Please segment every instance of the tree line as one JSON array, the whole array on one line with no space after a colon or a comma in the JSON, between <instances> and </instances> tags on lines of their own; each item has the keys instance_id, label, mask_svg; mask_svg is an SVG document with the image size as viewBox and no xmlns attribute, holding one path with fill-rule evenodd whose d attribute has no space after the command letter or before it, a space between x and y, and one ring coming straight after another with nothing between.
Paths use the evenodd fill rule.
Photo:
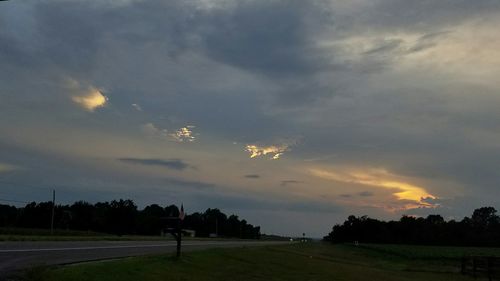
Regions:
<instances>
[{"instance_id":1,"label":"tree line","mask_svg":"<svg viewBox=\"0 0 500 281\"><path fill-rule=\"evenodd\" d=\"M121 235L129 234L146 235L158 235L174 221L165 218L179 216L179 208L173 204L165 207L154 204L147 206L140 211L136 204L131 200L120 199L109 202L100 202L93 204L83 201L79 201L69 205L56 205L54 215L54 228L61 229L88 231ZM222 237L229 237L251 239L260 239L260 227L253 225L233 214L228 216L217 209L208 209L203 213L196 212L192 214L186 214L181 228L194 230L197 237L207 237L212 233ZM20 208L0 204L0 227L40 228L45 229L50 228L53 204L49 202L32 202Z\"/></svg>"},{"instance_id":2,"label":"tree line","mask_svg":"<svg viewBox=\"0 0 500 281\"><path fill-rule=\"evenodd\" d=\"M333 226L332 231L323 239L336 243L341 243L358 241L360 243L380 243L403 244L440 245L469 246L500 246L500 219L495 208L491 207L483 207L473 211L472 217L465 217L461 221L451 220L447 221L440 215L430 215L425 218L421 217L404 216L398 221L382 221L365 216L359 217L350 215L344 223Z\"/></svg>"}]
</instances>

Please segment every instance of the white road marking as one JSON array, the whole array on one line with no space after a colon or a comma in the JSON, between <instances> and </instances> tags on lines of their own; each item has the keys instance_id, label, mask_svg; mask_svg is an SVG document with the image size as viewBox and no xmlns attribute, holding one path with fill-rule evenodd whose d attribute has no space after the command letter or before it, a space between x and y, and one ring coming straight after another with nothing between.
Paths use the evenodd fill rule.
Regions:
<instances>
[{"instance_id":1,"label":"white road marking","mask_svg":"<svg viewBox=\"0 0 500 281\"><path fill-rule=\"evenodd\" d=\"M176 246L176 243L171 243L169 244L161 244L139 245L130 245L108 246L81 247L56 248L50 248L28 249L20 249L0 250L0 253L30 252L56 251L62 251L85 250L109 249L132 248L141 248L164 247L169 247ZM196 246L219 245L227 245L238 244L242 245L249 244L268 244L264 242L208 242L206 243L182 243L182 245L187 246Z\"/></svg>"}]
</instances>

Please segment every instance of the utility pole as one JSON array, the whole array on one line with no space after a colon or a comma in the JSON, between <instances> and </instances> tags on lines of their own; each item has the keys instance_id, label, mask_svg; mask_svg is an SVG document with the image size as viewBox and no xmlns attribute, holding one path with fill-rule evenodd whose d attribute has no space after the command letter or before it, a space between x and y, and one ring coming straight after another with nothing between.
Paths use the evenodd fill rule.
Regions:
<instances>
[{"instance_id":1,"label":"utility pole","mask_svg":"<svg viewBox=\"0 0 500 281\"><path fill-rule=\"evenodd\" d=\"M51 224L51 235L53 235L54 229L54 223L55 207L55 189L53 189L52 207Z\"/></svg>"},{"instance_id":2,"label":"utility pole","mask_svg":"<svg viewBox=\"0 0 500 281\"><path fill-rule=\"evenodd\" d=\"M217 238L218 236L218 219L216 216L215 223L215 232Z\"/></svg>"}]
</instances>

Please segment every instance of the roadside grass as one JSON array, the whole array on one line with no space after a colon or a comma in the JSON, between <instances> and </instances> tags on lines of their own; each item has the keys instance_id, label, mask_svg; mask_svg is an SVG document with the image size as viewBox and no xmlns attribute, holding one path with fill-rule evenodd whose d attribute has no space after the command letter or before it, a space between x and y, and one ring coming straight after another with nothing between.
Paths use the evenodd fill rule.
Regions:
<instances>
[{"instance_id":1,"label":"roadside grass","mask_svg":"<svg viewBox=\"0 0 500 281\"><path fill-rule=\"evenodd\" d=\"M287 280L295 281L352 280L390 281L397 280L472 280L472 278L460 275L459 270L461 253L460 249L455 249L453 256L447 251L441 251L442 247L428 247L420 249L423 254L407 255L414 246L406 246L388 245L389 251L381 251L378 244L358 247L351 245L334 245L322 243L306 243L275 246L244 247L229 249L215 249L186 253L178 260L171 255L147 256L100 262L95 262L51 268L44 270L37 269L36 273L22 279L28 281L41 281L62 280L75 281L92 280L115 281L140 280L214 281ZM441 260L439 256L440 252L444 253Z\"/></svg>"},{"instance_id":2,"label":"roadside grass","mask_svg":"<svg viewBox=\"0 0 500 281\"><path fill-rule=\"evenodd\" d=\"M455 258L459 258L463 256L474 255L494 256L499 257L500 255L500 248L476 247L461 247L439 246L435 246L403 245L389 244L384 245L382 244L364 244L362 247L390 254L402 256L408 258L432 259Z\"/></svg>"},{"instance_id":3,"label":"roadside grass","mask_svg":"<svg viewBox=\"0 0 500 281\"><path fill-rule=\"evenodd\" d=\"M109 240L113 240L118 238L127 240L127 237L121 238L117 236L89 231L61 230L62 229L55 229L53 235L49 229L25 228L0 227L0 241L80 241Z\"/></svg>"},{"instance_id":4,"label":"roadside grass","mask_svg":"<svg viewBox=\"0 0 500 281\"><path fill-rule=\"evenodd\" d=\"M170 235L162 236L158 235L154 236L140 235L114 235L110 234L86 231L65 230L55 229L53 236L49 229L17 228L10 228L0 227L0 241L169 241L176 240ZM241 240L256 241L253 239L225 238L226 237L211 238L197 237L183 237L182 240L224 240L232 241L234 240L243 241ZM261 240L277 240L268 237Z\"/></svg>"},{"instance_id":5,"label":"roadside grass","mask_svg":"<svg viewBox=\"0 0 500 281\"><path fill-rule=\"evenodd\" d=\"M43 236L47 236L52 235L51 230L46 228L33 228L11 227L0 227L0 235L19 235L26 236L30 235ZM69 230L63 229L54 229L54 235L65 236L91 236L104 235L101 233L90 231Z\"/></svg>"}]
</instances>

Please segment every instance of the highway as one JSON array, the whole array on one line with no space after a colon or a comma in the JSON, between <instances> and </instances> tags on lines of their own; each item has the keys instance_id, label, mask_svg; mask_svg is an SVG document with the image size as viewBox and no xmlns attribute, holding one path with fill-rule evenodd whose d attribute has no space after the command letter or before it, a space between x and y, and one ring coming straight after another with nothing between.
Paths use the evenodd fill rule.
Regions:
<instances>
[{"instance_id":1,"label":"highway","mask_svg":"<svg viewBox=\"0 0 500 281\"><path fill-rule=\"evenodd\" d=\"M42 241L40 242L0 242L0 278L14 271L25 268L38 265L53 265L68 264L87 261L153 254L174 253L176 248L176 241ZM289 243L290 242L268 241L252 241L244 240L240 241L236 240L231 241L211 240L187 240L182 242L182 251L189 251L206 249L211 248L218 248L252 246L279 244Z\"/></svg>"}]
</instances>

